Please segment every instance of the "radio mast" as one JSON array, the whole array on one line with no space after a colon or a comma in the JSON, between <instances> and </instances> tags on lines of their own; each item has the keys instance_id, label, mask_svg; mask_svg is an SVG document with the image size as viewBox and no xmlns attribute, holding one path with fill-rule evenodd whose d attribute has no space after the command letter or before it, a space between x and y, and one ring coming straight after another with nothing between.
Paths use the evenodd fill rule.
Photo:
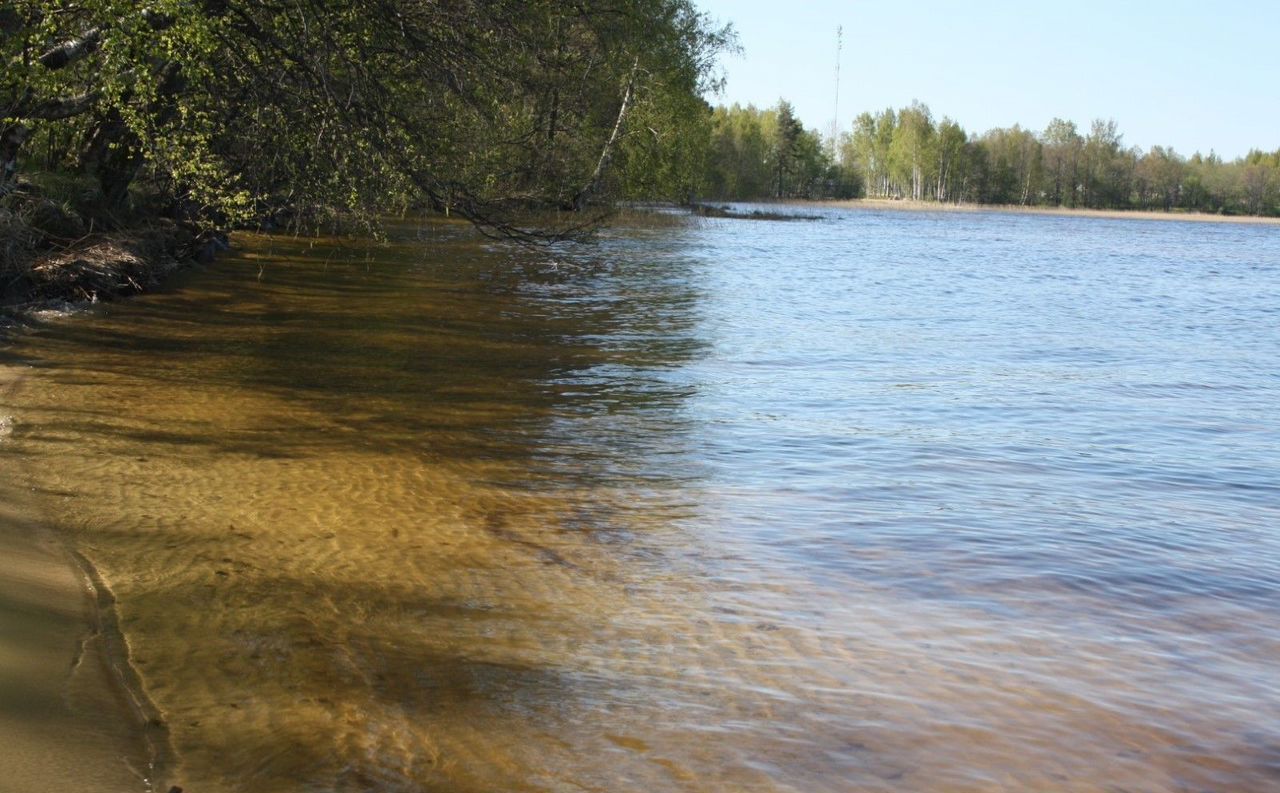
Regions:
<instances>
[{"instance_id":1,"label":"radio mast","mask_svg":"<svg viewBox=\"0 0 1280 793\"><path fill-rule=\"evenodd\" d=\"M838 148L837 143L840 128L839 119L840 75L840 70L842 49L843 29L842 25L837 25L835 75L835 96L833 116L829 145L831 158L835 160Z\"/></svg>"}]
</instances>

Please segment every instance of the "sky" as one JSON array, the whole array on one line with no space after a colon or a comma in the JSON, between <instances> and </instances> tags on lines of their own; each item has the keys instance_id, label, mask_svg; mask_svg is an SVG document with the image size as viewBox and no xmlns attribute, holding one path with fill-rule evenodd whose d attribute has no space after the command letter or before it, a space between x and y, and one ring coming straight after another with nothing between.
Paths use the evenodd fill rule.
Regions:
<instances>
[{"instance_id":1,"label":"sky","mask_svg":"<svg viewBox=\"0 0 1280 793\"><path fill-rule=\"evenodd\" d=\"M1084 135L1093 119L1115 119L1126 146L1171 146L1184 156L1212 150L1229 161L1253 149L1280 150L1280 1L1090 0L976 0L945 2L938 0L695 0L699 8L721 22L733 22L743 52L721 58L727 85L722 95L707 97L714 104L751 103L764 108L788 98L807 127L829 133L836 108L836 29L844 26L838 104L841 130L849 130L857 113L924 102L937 120L949 116L972 134L1015 124L1040 132L1054 116L1074 121Z\"/></svg>"}]
</instances>

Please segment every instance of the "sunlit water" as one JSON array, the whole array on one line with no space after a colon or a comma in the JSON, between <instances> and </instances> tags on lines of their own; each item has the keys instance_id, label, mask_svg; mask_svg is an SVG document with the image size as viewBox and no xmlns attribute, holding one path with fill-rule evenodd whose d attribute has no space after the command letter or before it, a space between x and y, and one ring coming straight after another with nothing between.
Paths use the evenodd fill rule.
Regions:
<instances>
[{"instance_id":1,"label":"sunlit water","mask_svg":"<svg viewBox=\"0 0 1280 793\"><path fill-rule=\"evenodd\" d=\"M173 759L166 777L194 791L1280 791L1280 229L1264 227L1001 215L828 211L817 222L705 221L685 228L614 229L592 246L534 253L485 242L461 226L398 227L384 248L246 238L239 253L159 294L50 321L9 350L30 369L12 406L5 449L22 455L47 520L95 564L114 591L133 662L168 726Z\"/></svg>"}]
</instances>

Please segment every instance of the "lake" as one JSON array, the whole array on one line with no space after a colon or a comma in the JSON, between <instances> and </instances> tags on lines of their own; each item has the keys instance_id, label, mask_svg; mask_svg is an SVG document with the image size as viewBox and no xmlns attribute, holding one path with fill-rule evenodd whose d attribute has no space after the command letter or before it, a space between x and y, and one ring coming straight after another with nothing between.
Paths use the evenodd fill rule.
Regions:
<instances>
[{"instance_id":1,"label":"lake","mask_svg":"<svg viewBox=\"0 0 1280 793\"><path fill-rule=\"evenodd\" d=\"M193 791L1252 791L1280 789L1280 227L1032 215L823 209L819 220L619 224L592 244L531 251L488 241L461 224L395 223L386 245L244 236L235 253L151 296L45 320L7 345L23 376L8 400L2 452L20 467L43 524L67 540L110 593L136 689L163 722L146 736L156 770L138 775Z\"/></svg>"}]
</instances>

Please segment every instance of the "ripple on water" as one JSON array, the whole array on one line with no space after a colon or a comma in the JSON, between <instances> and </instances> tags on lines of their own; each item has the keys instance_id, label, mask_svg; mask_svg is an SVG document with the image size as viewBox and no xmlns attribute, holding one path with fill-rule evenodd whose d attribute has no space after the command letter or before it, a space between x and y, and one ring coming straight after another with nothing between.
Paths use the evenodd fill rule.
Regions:
<instances>
[{"instance_id":1,"label":"ripple on water","mask_svg":"<svg viewBox=\"0 0 1280 793\"><path fill-rule=\"evenodd\" d=\"M198 791L351 790L864 790L1259 791L1279 786L1280 691L1273 681L1280 631L1271 613L1280 593L1275 405L1280 351L1269 318L1280 252L1269 230L1014 216L833 211L808 224L710 222L661 234L615 232L594 249L555 252L554 268L530 254L482 244L454 227L397 230L390 245L367 252L262 238L175 290L41 327L16 348L35 367L0 431L27 462L46 512L111 582L137 667L166 718L180 761L174 777Z\"/></svg>"}]
</instances>

